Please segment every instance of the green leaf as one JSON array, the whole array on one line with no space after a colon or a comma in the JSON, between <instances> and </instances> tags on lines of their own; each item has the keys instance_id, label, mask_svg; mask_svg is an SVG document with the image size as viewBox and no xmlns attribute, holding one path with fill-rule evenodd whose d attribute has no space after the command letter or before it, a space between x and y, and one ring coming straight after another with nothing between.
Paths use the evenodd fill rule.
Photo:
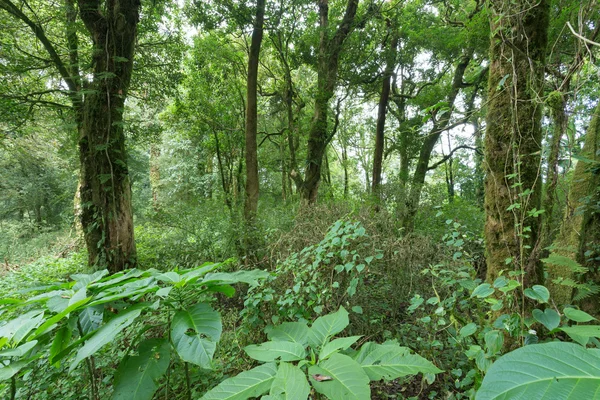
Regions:
<instances>
[{"instance_id":1,"label":"green leaf","mask_svg":"<svg viewBox=\"0 0 600 400\"><path fill-rule=\"evenodd\" d=\"M295 342L279 341L270 341L257 345L250 345L245 347L244 350L250 357L258 361L267 362L274 361L278 359L282 361L296 361L304 359L306 356L306 352L303 345Z\"/></svg>"},{"instance_id":2,"label":"green leaf","mask_svg":"<svg viewBox=\"0 0 600 400\"><path fill-rule=\"evenodd\" d=\"M332 354L333 354L339 350L345 350L351 346L359 340L363 336L352 336L350 337L339 338L325 344L322 348L319 354L319 359L323 360L327 358Z\"/></svg>"},{"instance_id":3,"label":"green leaf","mask_svg":"<svg viewBox=\"0 0 600 400\"><path fill-rule=\"evenodd\" d=\"M524 294L528 297L541 303L547 303L549 299L550 294L547 288L543 286L539 285L535 285L531 288L528 288L524 290Z\"/></svg>"},{"instance_id":4,"label":"green leaf","mask_svg":"<svg viewBox=\"0 0 600 400\"><path fill-rule=\"evenodd\" d=\"M33 348L35 347L35 346L38 342L37 340L33 340L31 341L25 342L24 344L12 349L8 349L1 351L0 352L0 357L21 357L23 356Z\"/></svg>"},{"instance_id":5,"label":"green leaf","mask_svg":"<svg viewBox=\"0 0 600 400\"><path fill-rule=\"evenodd\" d=\"M503 356L494 363L486 374L481 387L476 395L476 400L518 399L523 398L541 400L592 399L597 398L600 385L600 354L575 344L560 342L552 342L525 346Z\"/></svg>"},{"instance_id":6,"label":"green leaf","mask_svg":"<svg viewBox=\"0 0 600 400\"><path fill-rule=\"evenodd\" d=\"M123 311L97 330L85 343L78 351L74 361L71 363L69 372L73 371L81 361L97 352L101 348L112 341L123 329L132 324L141 313L143 309L148 307L148 303L142 303L131 307Z\"/></svg>"},{"instance_id":7,"label":"green leaf","mask_svg":"<svg viewBox=\"0 0 600 400\"><path fill-rule=\"evenodd\" d=\"M138 355L125 358L117 370L112 399L125 400L151 400L158 387L158 381L165 374L170 362L170 345L168 341L164 339L150 339L141 343L138 349Z\"/></svg>"},{"instance_id":8,"label":"green leaf","mask_svg":"<svg viewBox=\"0 0 600 400\"><path fill-rule=\"evenodd\" d=\"M369 378L358 363L354 360L347 356L338 353L332 355L330 358L316 365L309 367L310 380L316 391L325 395L330 399L343 400L370 400L370 395ZM324 375L332 379L320 382L314 379L314 375Z\"/></svg>"},{"instance_id":9,"label":"green leaf","mask_svg":"<svg viewBox=\"0 0 600 400\"><path fill-rule=\"evenodd\" d=\"M33 310L9 321L9 322L0 327L0 338L6 338L8 342L12 342L14 345L18 344L35 328L40 324L44 316L44 312L41 310Z\"/></svg>"},{"instance_id":10,"label":"green leaf","mask_svg":"<svg viewBox=\"0 0 600 400\"><path fill-rule=\"evenodd\" d=\"M348 312L341 306L337 312L320 317L316 319L309 331L308 338L308 342L313 349L323 346L329 338L345 329L349 325Z\"/></svg>"},{"instance_id":11,"label":"green leaf","mask_svg":"<svg viewBox=\"0 0 600 400\"><path fill-rule=\"evenodd\" d=\"M270 391L270 396L283 400L306 400L310 393L310 386L303 371L296 366L285 362L281 362L274 380L273 380Z\"/></svg>"},{"instance_id":12,"label":"green leaf","mask_svg":"<svg viewBox=\"0 0 600 400\"><path fill-rule=\"evenodd\" d=\"M477 331L477 324L473 323L470 323L460 329L459 334L462 338L465 338L472 335L473 334Z\"/></svg>"},{"instance_id":13,"label":"green leaf","mask_svg":"<svg viewBox=\"0 0 600 400\"><path fill-rule=\"evenodd\" d=\"M579 326L564 327L559 328L570 336L574 335L586 337L593 337L600 338L600 326L596 325L577 325Z\"/></svg>"},{"instance_id":14,"label":"green leaf","mask_svg":"<svg viewBox=\"0 0 600 400\"><path fill-rule=\"evenodd\" d=\"M585 312L574 308L565 308L563 311L565 315L568 319L573 321L576 322L588 322L597 319Z\"/></svg>"},{"instance_id":15,"label":"green leaf","mask_svg":"<svg viewBox=\"0 0 600 400\"><path fill-rule=\"evenodd\" d=\"M489 283L483 283L476 287L471 296L472 297L484 298L489 296L494 293L494 290Z\"/></svg>"},{"instance_id":16,"label":"green leaf","mask_svg":"<svg viewBox=\"0 0 600 400\"><path fill-rule=\"evenodd\" d=\"M51 328L62 319L67 316L73 311L78 309L89 302L92 297L87 297L72 303L64 310L48 319L41 325L37 328L32 337L34 338L38 337L43 334ZM75 296L70 300L74 300L76 298ZM82 291L86 291L83 287Z\"/></svg>"},{"instance_id":17,"label":"green leaf","mask_svg":"<svg viewBox=\"0 0 600 400\"><path fill-rule=\"evenodd\" d=\"M400 346L394 343L379 344L371 342L363 344L360 350L355 356L356 361L360 364L371 380L378 380L383 379L390 380L409 375L414 375L420 373L436 373L443 372L429 361L418 355L412 355L408 348Z\"/></svg>"},{"instance_id":18,"label":"green leaf","mask_svg":"<svg viewBox=\"0 0 600 400\"><path fill-rule=\"evenodd\" d=\"M104 305L98 305L96 306L89 306L82 310L79 314L79 322L81 326L83 333L87 334L97 329L101 324L103 319Z\"/></svg>"},{"instance_id":19,"label":"green leaf","mask_svg":"<svg viewBox=\"0 0 600 400\"><path fill-rule=\"evenodd\" d=\"M564 266L568 268L575 273L585 273L589 270L584 267L579 263L571 258L554 253L551 253L548 258L542 259L541 261L546 264L551 264L559 266Z\"/></svg>"},{"instance_id":20,"label":"green leaf","mask_svg":"<svg viewBox=\"0 0 600 400\"><path fill-rule=\"evenodd\" d=\"M271 386L277 372L277 367L275 363L267 363L259 366L247 371L241 373L234 377L227 379L201 397L201 400L245 400L253 397L257 397L267 392Z\"/></svg>"},{"instance_id":21,"label":"green leaf","mask_svg":"<svg viewBox=\"0 0 600 400\"><path fill-rule=\"evenodd\" d=\"M261 270L252 270L250 271L238 271L230 273L222 272L211 273L207 274L202 282L204 285L212 283L227 284L242 283L246 283L252 286L258 285L260 280L265 279L269 276L268 272Z\"/></svg>"},{"instance_id":22,"label":"green leaf","mask_svg":"<svg viewBox=\"0 0 600 400\"><path fill-rule=\"evenodd\" d=\"M67 348L71 339L72 333L71 328L67 325L63 325L57 332L55 336L50 349L49 362L54 365L58 366L54 359L57 355Z\"/></svg>"},{"instance_id":23,"label":"green leaf","mask_svg":"<svg viewBox=\"0 0 600 400\"><path fill-rule=\"evenodd\" d=\"M547 309L543 311L537 309L532 310L532 314L536 321L541 323L550 331L558 327L560 323L560 316L555 310L551 309Z\"/></svg>"},{"instance_id":24,"label":"green leaf","mask_svg":"<svg viewBox=\"0 0 600 400\"><path fill-rule=\"evenodd\" d=\"M22 369L28 365L30 361L16 361L18 362L13 362L7 365L3 365L0 369L0 382L10 379Z\"/></svg>"},{"instance_id":25,"label":"green leaf","mask_svg":"<svg viewBox=\"0 0 600 400\"><path fill-rule=\"evenodd\" d=\"M220 315L207 304L199 303L185 310L177 312L174 316L171 325L171 337L173 344L182 360L188 362L195 364L203 368L208 369L212 369L212 360L217 344L222 332L222 327Z\"/></svg>"},{"instance_id":26,"label":"green leaf","mask_svg":"<svg viewBox=\"0 0 600 400\"><path fill-rule=\"evenodd\" d=\"M310 330L305 322L287 322L277 326L266 330L267 335L270 340L277 341L289 341L299 343L305 346L307 343L307 338Z\"/></svg>"},{"instance_id":27,"label":"green leaf","mask_svg":"<svg viewBox=\"0 0 600 400\"><path fill-rule=\"evenodd\" d=\"M493 330L486 332L484 338L486 345L486 347L491 355L496 354L501 351L504 343L504 336L502 332L498 330Z\"/></svg>"}]
</instances>

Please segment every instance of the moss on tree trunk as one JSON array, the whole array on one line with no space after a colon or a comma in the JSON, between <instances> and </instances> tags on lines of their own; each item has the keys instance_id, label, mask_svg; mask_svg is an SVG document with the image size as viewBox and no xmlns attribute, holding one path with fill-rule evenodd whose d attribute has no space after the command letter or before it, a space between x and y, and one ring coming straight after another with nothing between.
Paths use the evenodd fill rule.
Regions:
<instances>
[{"instance_id":1,"label":"moss on tree trunk","mask_svg":"<svg viewBox=\"0 0 600 400\"><path fill-rule=\"evenodd\" d=\"M600 264L595 258L600 256L600 104L595 111L586 134L584 146L574 172L569 192L565 218L559 234L553 244L553 253L576 261L588 268L587 280L596 284L600 282L598 272ZM574 295L572 287L552 282L558 279L576 279L574 271L567 265L550 263L546 265L548 274L548 286L554 300L558 304L570 304ZM598 295L586 301L587 305L593 304L598 305ZM593 312L598 314L598 308L594 308Z\"/></svg>"},{"instance_id":2,"label":"moss on tree trunk","mask_svg":"<svg viewBox=\"0 0 600 400\"><path fill-rule=\"evenodd\" d=\"M515 2L506 0L490 1L491 44L488 94L487 127L485 141L485 164L487 175L485 185L485 201L486 219L485 228L487 271L487 281L494 281L503 270L515 270L524 272L524 285L541 282L543 278L543 271L537 257L539 230L540 225L539 218L531 216L530 211L540 208L541 191L540 160L542 135L541 124L543 77L547 40L549 3L545 0Z\"/></svg>"}]
</instances>

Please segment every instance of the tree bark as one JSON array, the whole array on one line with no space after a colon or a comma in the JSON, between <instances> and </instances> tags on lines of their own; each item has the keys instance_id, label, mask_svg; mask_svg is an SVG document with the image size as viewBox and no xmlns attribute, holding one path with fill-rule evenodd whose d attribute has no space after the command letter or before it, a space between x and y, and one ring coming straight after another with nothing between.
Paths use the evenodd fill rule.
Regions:
<instances>
[{"instance_id":1,"label":"tree bark","mask_svg":"<svg viewBox=\"0 0 600 400\"><path fill-rule=\"evenodd\" d=\"M540 208L541 183L540 172L540 159L542 135L541 124L542 96L549 13L549 1L539 0L534 3L505 0L490 1L491 42L488 93L487 129L485 140L485 161L487 172L485 187L485 206L486 218L485 229L487 280L492 283L504 270L511 269L523 273L523 284L527 286L543 281L543 271L537 259L540 220L528 212Z\"/></svg>"},{"instance_id":2,"label":"tree bark","mask_svg":"<svg viewBox=\"0 0 600 400\"><path fill-rule=\"evenodd\" d=\"M99 0L79 0L80 15L93 40L93 81L86 86L85 99L83 103L79 142L82 182L81 188L82 220L90 264L115 272L136 265L136 251L134 239L131 193L123 128L124 105L131 77L140 6L139 0L117 0L107 3L105 13L101 11Z\"/></svg>"},{"instance_id":3,"label":"tree bark","mask_svg":"<svg viewBox=\"0 0 600 400\"><path fill-rule=\"evenodd\" d=\"M560 231L553 245L555 254L575 260L595 273L590 274L593 282L598 284L598 261L588 261L600 256L600 250L597 246L600 242L600 177L599 169L600 161L600 105L597 105L586 135L585 141L581 156L593 162L581 160L577 162L569 192L567 207L564 220ZM570 304L573 297L573 288L568 285L561 285L558 281L568 279L577 280L575 272L567 265L547 264L548 278L547 285L552 295L552 299L558 304ZM595 298L596 306L598 301L598 294ZM591 254L584 254L590 249ZM593 313L598 313L597 306Z\"/></svg>"},{"instance_id":4,"label":"tree bark","mask_svg":"<svg viewBox=\"0 0 600 400\"><path fill-rule=\"evenodd\" d=\"M398 42L398 35L393 31L388 50L388 56L386 61L386 65L383 77L382 88L378 106L378 114L376 126L375 141L375 148L373 162L372 185L372 193L377 203L381 200L379 191L382 179L382 169L384 149L384 134L387 110L391 88L391 81L395 66Z\"/></svg>"},{"instance_id":5,"label":"tree bark","mask_svg":"<svg viewBox=\"0 0 600 400\"><path fill-rule=\"evenodd\" d=\"M245 139L245 156L246 172L244 216L248 227L253 226L256 218L258 204L259 190L258 162L257 151L257 86L259 59L261 44L263 36L263 27L265 8L265 0L257 0L256 13L251 41L248 63L247 94L246 122Z\"/></svg>"},{"instance_id":6,"label":"tree bark","mask_svg":"<svg viewBox=\"0 0 600 400\"><path fill-rule=\"evenodd\" d=\"M343 18L333 37L329 37L329 13L328 0L318 0L320 23L320 38L317 68L318 79L313 118L310 129L307 150L306 168L301 190L301 197L304 204L312 205L316 202L321 175L321 165L326 147L332 138L328 134L327 129L329 101L333 96L337 81L339 59L343 44L352 29L358 6L359 0L348 0Z\"/></svg>"}]
</instances>

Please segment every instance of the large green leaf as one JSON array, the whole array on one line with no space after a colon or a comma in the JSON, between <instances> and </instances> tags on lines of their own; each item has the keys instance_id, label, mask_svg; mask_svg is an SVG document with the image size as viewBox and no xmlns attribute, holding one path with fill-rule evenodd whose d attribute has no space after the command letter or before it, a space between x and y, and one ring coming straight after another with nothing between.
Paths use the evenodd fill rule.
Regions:
<instances>
[{"instance_id":1,"label":"large green leaf","mask_svg":"<svg viewBox=\"0 0 600 400\"><path fill-rule=\"evenodd\" d=\"M33 348L35 347L38 342L37 340L31 340L33 341L28 341L21 345L15 348L0 351L0 357L22 357Z\"/></svg>"},{"instance_id":2,"label":"large green leaf","mask_svg":"<svg viewBox=\"0 0 600 400\"><path fill-rule=\"evenodd\" d=\"M294 365L283 362L279 365L278 370L270 390L270 396L271 396L280 400L306 400L310 393L310 387L305 374L301 369Z\"/></svg>"},{"instance_id":3,"label":"large green leaf","mask_svg":"<svg viewBox=\"0 0 600 400\"><path fill-rule=\"evenodd\" d=\"M493 364L483 380L482 385L476 396L476 400L491 400L524 398L539 400L568 400L597 399L600 395L600 354L573 343L553 342L526 346L503 356Z\"/></svg>"},{"instance_id":4,"label":"large green leaf","mask_svg":"<svg viewBox=\"0 0 600 400\"><path fill-rule=\"evenodd\" d=\"M0 363L0 382L7 380L11 378L27 365L31 361L19 361L17 362L13 362L7 365Z\"/></svg>"},{"instance_id":5,"label":"large green leaf","mask_svg":"<svg viewBox=\"0 0 600 400\"><path fill-rule=\"evenodd\" d=\"M371 380L378 380L383 379L390 380L409 375L414 375L420 373L436 373L443 372L429 361L418 355L410 354L409 349L402 347L394 343L379 344L370 342L363 345L360 350L355 356L355 359L362 367Z\"/></svg>"},{"instance_id":6,"label":"large green leaf","mask_svg":"<svg viewBox=\"0 0 600 400\"><path fill-rule=\"evenodd\" d=\"M75 358L70 367L70 372L74 370L81 361L97 352L101 348L112 341L123 329L132 324L141 313L143 309L150 305L146 303L142 303L131 307L123 311L97 330L85 343L79 350Z\"/></svg>"},{"instance_id":7,"label":"large green leaf","mask_svg":"<svg viewBox=\"0 0 600 400\"><path fill-rule=\"evenodd\" d=\"M267 362L274 361L278 359L282 361L296 361L304 359L306 356L306 352L303 345L295 342L279 341L270 341L257 345L249 345L244 348L245 352L252 358L259 361Z\"/></svg>"},{"instance_id":8,"label":"large green leaf","mask_svg":"<svg viewBox=\"0 0 600 400\"><path fill-rule=\"evenodd\" d=\"M204 395L200 400L243 400L259 396L267 392L271 386L277 371L277 367L275 363L267 363L241 373L234 377L227 379L211 390Z\"/></svg>"},{"instance_id":9,"label":"large green leaf","mask_svg":"<svg viewBox=\"0 0 600 400\"><path fill-rule=\"evenodd\" d=\"M267 334L269 339L275 341L289 341L299 343L305 346L307 343L307 339L309 332L309 328L305 322L287 322L278 326L267 329L265 331Z\"/></svg>"},{"instance_id":10,"label":"large green leaf","mask_svg":"<svg viewBox=\"0 0 600 400\"><path fill-rule=\"evenodd\" d=\"M203 285L216 284L223 284L246 283L252 286L255 286L259 284L259 280L265 279L269 276L268 272L261 270L252 270L250 271L238 271L230 273L226 272L219 272L207 274L202 282Z\"/></svg>"},{"instance_id":11,"label":"large green leaf","mask_svg":"<svg viewBox=\"0 0 600 400\"><path fill-rule=\"evenodd\" d=\"M45 313L41 310L33 310L13 319L6 324L0 327L0 338L6 338L8 342L13 342L13 344L18 344L35 328L42 322Z\"/></svg>"},{"instance_id":12,"label":"large green leaf","mask_svg":"<svg viewBox=\"0 0 600 400\"><path fill-rule=\"evenodd\" d=\"M325 395L330 399L341 400L370 400L370 393L369 378L358 363L346 355L336 353L326 360L316 365L309 367L310 380L316 391ZM320 381L314 378L316 376L322 378L326 376L327 380Z\"/></svg>"},{"instance_id":13,"label":"large green leaf","mask_svg":"<svg viewBox=\"0 0 600 400\"><path fill-rule=\"evenodd\" d=\"M349 325L348 312L341 306L337 312L317 318L310 329L308 336L308 342L313 349L323 346L329 338L345 329Z\"/></svg>"},{"instance_id":14,"label":"large green leaf","mask_svg":"<svg viewBox=\"0 0 600 400\"><path fill-rule=\"evenodd\" d=\"M123 400L151 400L158 387L158 381L165 373L169 365L170 359L170 345L168 341L164 339L151 339L141 343L138 349L138 355L124 359L116 373L115 385L112 399Z\"/></svg>"},{"instance_id":15,"label":"large green leaf","mask_svg":"<svg viewBox=\"0 0 600 400\"><path fill-rule=\"evenodd\" d=\"M177 312L174 316L171 325L171 339L179 355L183 361L192 363L206 369L212 369L212 360L217 344L222 332L222 327L220 315L207 304L199 303L185 310Z\"/></svg>"}]
</instances>

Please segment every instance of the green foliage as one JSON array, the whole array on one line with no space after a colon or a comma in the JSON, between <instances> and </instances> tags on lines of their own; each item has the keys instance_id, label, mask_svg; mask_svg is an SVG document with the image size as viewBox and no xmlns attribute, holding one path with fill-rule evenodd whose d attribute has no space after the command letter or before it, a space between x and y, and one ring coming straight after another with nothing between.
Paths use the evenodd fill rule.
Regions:
<instances>
[{"instance_id":1,"label":"green foliage","mask_svg":"<svg viewBox=\"0 0 600 400\"><path fill-rule=\"evenodd\" d=\"M600 352L596 349L588 349L574 344L557 342L526 346L507 354L499 359L490 369L477 393L476 400L485 400L519 398L524 396L537 399L553 399L560 400L589 399L596 398L600 384Z\"/></svg>"},{"instance_id":2,"label":"green foliage","mask_svg":"<svg viewBox=\"0 0 600 400\"><path fill-rule=\"evenodd\" d=\"M30 375L39 361L44 361L45 369L68 365L69 372L81 371L81 363L89 368L104 356L102 349L115 346L126 338L127 347L120 352L119 373L115 375L113 398L151 399L158 388L169 364L181 360L182 364L191 363L205 369L211 369L214 352L222 331L220 315L208 304L215 291L232 295L235 291L231 285L240 282L256 285L268 275L263 271L214 272L221 264L209 263L196 268L161 272L157 270L128 270L108 276L106 270L93 273L72 275L71 281L25 290L32 296L25 299L7 298L0 300L3 325L0 325L0 357L2 361L0 376L2 381L10 380L11 389L26 392L31 388L23 387L16 378ZM91 397L98 396L96 377L91 375Z\"/></svg>"},{"instance_id":3,"label":"green foliage","mask_svg":"<svg viewBox=\"0 0 600 400\"><path fill-rule=\"evenodd\" d=\"M410 354L410 350L392 341L381 344L366 342L358 351L350 348L360 337L333 338L349 325L348 313L342 306L337 312L317 318L310 328L305 322L286 323L266 330L270 341L257 345L247 346L244 350L253 359L266 363L226 380L204 395L201 399L236 399L240 400L260 396L269 392L268 399L306 399L310 391L310 385L317 392L331 399L371 399L369 381L384 379L391 380L401 377L421 373L435 374L441 371L430 362L417 355Z\"/></svg>"},{"instance_id":4,"label":"green foliage","mask_svg":"<svg viewBox=\"0 0 600 400\"><path fill-rule=\"evenodd\" d=\"M357 292L371 263L384 255L380 252L368 255L364 254L366 230L359 222L337 220L330 228L324 238L319 244L306 247L298 253L294 253L276 267L274 273L268 280L266 285L259 290L250 290L245 301L246 308L243 312L250 324L255 324L273 317L273 321L283 318L287 319L308 318L338 308L343 303L349 302Z\"/></svg>"}]
</instances>

